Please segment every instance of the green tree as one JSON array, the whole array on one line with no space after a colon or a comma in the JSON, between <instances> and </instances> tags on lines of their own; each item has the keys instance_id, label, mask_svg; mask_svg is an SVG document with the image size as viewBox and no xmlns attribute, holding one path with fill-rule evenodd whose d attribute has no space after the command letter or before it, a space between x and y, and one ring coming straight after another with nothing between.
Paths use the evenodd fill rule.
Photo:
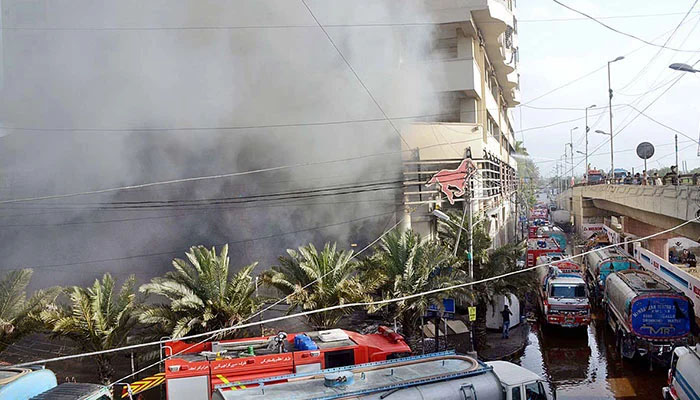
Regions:
<instances>
[{"instance_id":1,"label":"green tree","mask_svg":"<svg viewBox=\"0 0 700 400\"><path fill-rule=\"evenodd\" d=\"M60 291L59 287L36 291L31 297L27 298L26 289L31 279L33 272L30 268L8 272L0 282L0 352L8 346L26 335L42 328L42 322L39 316L39 312L52 302Z\"/></svg>"},{"instance_id":2,"label":"green tree","mask_svg":"<svg viewBox=\"0 0 700 400\"><path fill-rule=\"evenodd\" d=\"M540 176L538 166L529 158L529 154L522 141L516 141L514 148L518 165L518 175L521 179L522 184L519 191L525 204L526 209L530 209L536 202L536 196L537 188L540 183Z\"/></svg>"},{"instance_id":3,"label":"green tree","mask_svg":"<svg viewBox=\"0 0 700 400\"><path fill-rule=\"evenodd\" d=\"M110 274L105 274L101 281L97 279L91 287L84 288L75 286L65 289L65 294L68 298L67 304L52 304L40 313L41 320L49 326L54 337L67 338L76 343L81 350L89 352L105 350L119 347L125 344L138 321L136 314L137 306L134 287L135 281L134 277L130 275L117 294L115 287L115 282ZM112 354L102 354L94 357L97 367L98 374L102 382L109 383L113 377Z\"/></svg>"},{"instance_id":4,"label":"green tree","mask_svg":"<svg viewBox=\"0 0 700 400\"><path fill-rule=\"evenodd\" d=\"M484 348L486 335L486 317L488 305L494 305L497 297L511 293L524 302L527 293L532 293L536 287L535 275L533 271L518 273L502 278L476 284L468 288L466 293L476 307L477 314L474 328L478 348ZM480 223L472 231L474 254L474 260L473 265L475 282L522 270L516 262L522 258L525 250L522 244L508 244L490 251L492 241ZM456 240L457 224L447 223L439 220L438 230L439 236L444 243L454 245ZM464 271L468 271L468 257L469 235L462 234L460 238L457 265ZM460 221L455 212L451 216L452 221ZM468 223L463 227L468 229Z\"/></svg>"},{"instance_id":5,"label":"green tree","mask_svg":"<svg viewBox=\"0 0 700 400\"><path fill-rule=\"evenodd\" d=\"M425 240L411 231L401 232L393 231L383 238L379 249L365 264L363 281L377 288L380 297L384 299L395 299L418 293L451 286L464 282L465 277L462 272L452 267L454 261L450 250L433 241ZM404 300L383 306L389 317L400 319L404 336L411 337L415 334L422 316L430 304L440 304L444 298L460 297L464 291L451 290ZM375 312L378 308L374 307L369 310Z\"/></svg>"},{"instance_id":6,"label":"green tree","mask_svg":"<svg viewBox=\"0 0 700 400\"><path fill-rule=\"evenodd\" d=\"M297 250L287 249L288 256L279 257L279 264L264 272L262 276L264 284L278 290L286 297L290 312L297 308L306 311L337 305L371 300L368 287L357 276L359 263L353 259L353 251L338 251L335 244L326 243L322 251L318 251L313 244L301 247ZM316 328L328 328L335 327L342 318L352 312L350 308L345 308L308 315L307 319L310 324Z\"/></svg>"},{"instance_id":7,"label":"green tree","mask_svg":"<svg viewBox=\"0 0 700 400\"><path fill-rule=\"evenodd\" d=\"M175 258L172 263L174 270L168 272L162 277L155 278L140 287L142 293L164 296L170 303L150 305L143 308L139 315L139 319L142 323L152 325L153 332L157 335L175 338L231 327L244 321L260 309L262 302L256 295L255 281L251 274L257 264L252 264L229 276L229 264L228 247L226 244L218 255L215 248L208 249L203 246L191 247L186 254L187 260ZM242 332L235 330L223 336L234 337L239 336Z\"/></svg>"}]
</instances>

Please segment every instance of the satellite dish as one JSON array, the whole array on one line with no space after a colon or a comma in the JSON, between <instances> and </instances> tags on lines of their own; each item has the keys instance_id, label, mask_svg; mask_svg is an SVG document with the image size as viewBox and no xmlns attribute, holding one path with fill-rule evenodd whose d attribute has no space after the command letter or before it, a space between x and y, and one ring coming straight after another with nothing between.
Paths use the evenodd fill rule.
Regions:
<instances>
[{"instance_id":1,"label":"satellite dish","mask_svg":"<svg viewBox=\"0 0 700 400\"><path fill-rule=\"evenodd\" d=\"M654 147L651 143L647 142L642 142L637 146L636 151L637 155L642 159L646 160L650 158L654 155L654 151L655 151Z\"/></svg>"}]
</instances>

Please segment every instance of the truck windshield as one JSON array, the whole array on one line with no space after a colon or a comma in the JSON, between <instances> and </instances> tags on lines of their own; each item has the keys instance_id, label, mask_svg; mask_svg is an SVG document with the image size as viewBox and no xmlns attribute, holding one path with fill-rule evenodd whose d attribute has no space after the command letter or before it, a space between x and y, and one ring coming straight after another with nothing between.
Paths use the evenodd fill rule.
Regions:
<instances>
[{"instance_id":1,"label":"truck windshield","mask_svg":"<svg viewBox=\"0 0 700 400\"><path fill-rule=\"evenodd\" d=\"M568 298L586 298L585 285L555 285L551 287L550 297Z\"/></svg>"}]
</instances>

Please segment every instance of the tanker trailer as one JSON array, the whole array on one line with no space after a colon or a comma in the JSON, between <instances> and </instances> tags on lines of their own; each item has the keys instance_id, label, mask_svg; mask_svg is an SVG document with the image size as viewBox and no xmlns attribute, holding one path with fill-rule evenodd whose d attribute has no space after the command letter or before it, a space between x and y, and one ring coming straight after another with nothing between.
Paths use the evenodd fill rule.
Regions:
<instances>
[{"instance_id":1,"label":"tanker trailer","mask_svg":"<svg viewBox=\"0 0 700 400\"><path fill-rule=\"evenodd\" d=\"M605 286L604 302L606 314L606 321L616 335L616 343L619 354L626 358L632 358L636 355L649 357L650 363L654 360L665 362L669 360L673 347L687 345L691 323L694 316L691 300L649 272L640 270L626 270L610 274L607 278Z\"/></svg>"},{"instance_id":2,"label":"tanker trailer","mask_svg":"<svg viewBox=\"0 0 700 400\"><path fill-rule=\"evenodd\" d=\"M561 209L554 211L551 215L553 223L561 228L563 231L567 233L571 231L571 213L566 210Z\"/></svg>"},{"instance_id":3,"label":"tanker trailer","mask_svg":"<svg viewBox=\"0 0 700 400\"><path fill-rule=\"evenodd\" d=\"M631 269L641 269L641 265L634 259L621 253L615 248L609 248L605 249L599 249L594 252L586 254L584 258L584 264L586 268L586 280L589 290L589 292L593 299L593 303L599 305L602 299L607 278L611 273Z\"/></svg>"},{"instance_id":4,"label":"tanker trailer","mask_svg":"<svg viewBox=\"0 0 700 400\"><path fill-rule=\"evenodd\" d=\"M484 363L470 357L446 352L317 371L218 385L212 396L213 400L261 399L268 400L310 400L351 399L371 400L390 399L414 400L429 399L452 400L477 399L482 400L514 400L519 399L548 400L544 382L538 375L517 365L503 361ZM285 382L267 386L267 383L281 380Z\"/></svg>"}]
</instances>

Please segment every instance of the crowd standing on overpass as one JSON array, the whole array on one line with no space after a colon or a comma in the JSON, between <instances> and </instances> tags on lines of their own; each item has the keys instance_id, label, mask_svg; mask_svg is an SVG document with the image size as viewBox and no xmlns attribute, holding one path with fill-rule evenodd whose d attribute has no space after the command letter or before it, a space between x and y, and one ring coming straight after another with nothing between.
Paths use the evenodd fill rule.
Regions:
<instances>
[{"instance_id":1,"label":"crowd standing on overpass","mask_svg":"<svg viewBox=\"0 0 700 400\"><path fill-rule=\"evenodd\" d=\"M626 175L619 177L611 177L604 181L608 184L644 185L656 186L669 185L677 185L681 184L681 178L688 180L694 185L698 185L700 182L700 174L696 173L692 175L684 176L683 177L678 173L678 167L674 165L675 166L671 166L671 171L667 173L662 177L655 172L654 174L650 176L645 169L642 173L633 174L630 172L626 172Z\"/></svg>"}]
</instances>

